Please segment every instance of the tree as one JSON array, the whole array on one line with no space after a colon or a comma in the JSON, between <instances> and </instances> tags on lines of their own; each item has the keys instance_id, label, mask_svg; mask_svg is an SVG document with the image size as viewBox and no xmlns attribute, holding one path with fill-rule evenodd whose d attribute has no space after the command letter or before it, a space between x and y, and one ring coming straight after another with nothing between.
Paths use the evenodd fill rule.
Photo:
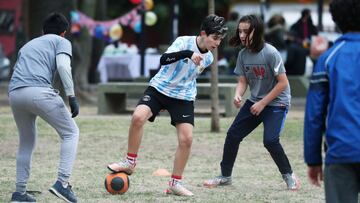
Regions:
<instances>
[{"instance_id":1,"label":"tree","mask_svg":"<svg viewBox=\"0 0 360 203\"><path fill-rule=\"evenodd\" d=\"M219 96L218 81L218 66L217 62L218 52L216 48L214 51L213 49L214 60L213 64L211 66L211 79L210 77L211 85L211 132L218 132L220 131L219 118L219 99L218 94ZM215 1L213 0L208 0L208 13L210 14L214 14L215 12Z\"/></svg>"},{"instance_id":2,"label":"tree","mask_svg":"<svg viewBox=\"0 0 360 203\"><path fill-rule=\"evenodd\" d=\"M73 72L75 84L76 92L79 97L85 102L92 102L92 97L88 93L89 88L88 75L91 64L91 59L93 47L93 39L88 32L87 28L83 27L81 31L79 36L73 38L73 59L74 57L73 64L74 72ZM95 16L97 7L97 0L83 0L80 2L74 0L74 8L80 10L88 16L92 18Z\"/></svg>"}]
</instances>

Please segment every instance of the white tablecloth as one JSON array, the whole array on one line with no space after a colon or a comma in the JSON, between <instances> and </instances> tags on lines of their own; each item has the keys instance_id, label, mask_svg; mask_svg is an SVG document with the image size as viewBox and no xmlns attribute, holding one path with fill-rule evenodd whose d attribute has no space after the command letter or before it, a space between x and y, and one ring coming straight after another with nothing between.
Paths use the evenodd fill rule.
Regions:
<instances>
[{"instance_id":1,"label":"white tablecloth","mask_svg":"<svg viewBox=\"0 0 360 203\"><path fill-rule=\"evenodd\" d=\"M140 72L141 72L140 58L140 54L123 54L121 55L112 56L110 55L101 57L99 62L97 68L100 74L100 79L102 83L106 82L110 79L133 79L141 76ZM149 78L150 74L150 70L154 69L158 69L160 65L160 59L161 55L155 54L146 54L144 64L144 76Z\"/></svg>"}]
</instances>

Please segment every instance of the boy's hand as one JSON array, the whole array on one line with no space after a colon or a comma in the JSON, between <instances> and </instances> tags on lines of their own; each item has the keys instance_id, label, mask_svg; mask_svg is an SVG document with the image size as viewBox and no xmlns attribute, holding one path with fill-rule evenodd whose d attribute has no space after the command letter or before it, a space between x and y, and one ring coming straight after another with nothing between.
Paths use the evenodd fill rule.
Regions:
<instances>
[{"instance_id":1,"label":"boy's hand","mask_svg":"<svg viewBox=\"0 0 360 203\"><path fill-rule=\"evenodd\" d=\"M241 106L242 97L239 95L235 95L234 100L233 102L236 107L236 108L240 108Z\"/></svg>"},{"instance_id":2,"label":"boy's hand","mask_svg":"<svg viewBox=\"0 0 360 203\"><path fill-rule=\"evenodd\" d=\"M308 172L307 172L310 183L314 185L319 187L321 186L320 182L323 181L323 170L321 165L317 165L319 166L308 166Z\"/></svg>"},{"instance_id":3,"label":"boy's hand","mask_svg":"<svg viewBox=\"0 0 360 203\"><path fill-rule=\"evenodd\" d=\"M259 101L255 103L250 107L250 111L253 115L258 116L259 116L259 115L265 107L265 105L260 101Z\"/></svg>"},{"instance_id":4,"label":"boy's hand","mask_svg":"<svg viewBox=\"0 0 360 203\"><path fill-rule=\"evenodd\" d=\"M72 118L76 117L79 113L79 106L78 101L77 101L75 96L69 96L69 105L71 110L72 116Z\"/></svg>"},{"instance_id":5,"label":"boy's hand","mask_svg":"<svg viewBox=\"0 0 360 203\"><path fill-rule=\"evenodd\" d=\"M196 66L200 65L200 63L203 58L201 54L197 53L194 52L191 57L191 60L196 64L194 65L198 65Z\"/></svg>"}]
</instances>

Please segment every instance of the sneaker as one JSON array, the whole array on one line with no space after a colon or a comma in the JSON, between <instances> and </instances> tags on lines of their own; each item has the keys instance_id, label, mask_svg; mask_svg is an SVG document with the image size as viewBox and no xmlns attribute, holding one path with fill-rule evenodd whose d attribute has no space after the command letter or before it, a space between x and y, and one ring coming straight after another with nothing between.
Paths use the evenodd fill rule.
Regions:
<instances>
[{"instance_id":1,"label":"sneaker","mask_svg":"<svg viewBox=\"0 0 360 203\"><path fill-rule=\"evenodd\" d=\"M218 186L222 186L231 185L232 183L232 181L231 176L227 177L223 176L218 176L212 179L206 180L203 184L203 186L209 188L213 188Z\"/></svg>"},{"instance_id":2,"label":"sneaker","mask_svg":"<svg viewBox=\"0 0 360 203\"><path fill-rule=\"evenodd\" d=\"M119 162L110 164L106 167L111 171L115 173L120 172L124 172L128 174L129 175L130 175L134 172L135 168L135 165L133 165L126 160Z\"/></svg>"},{"instance_id":3,"label":"sneaker","mask_svg":"<svg viewBox=\"0 0 360 203\"><path fill-rule=\"evenodd\" d=\"M287 174L282 174L282 177L285 182L287 185L287 189L290 190L295 191L299 189L300 189L300 182L298 178L296 177L294 173L290 174L289 173Z\"/></svg>"},{"instance_id":4,"label":"sneaker","mask_svg":"<svg viewBox=\"0 0 360 203\"><path fill-rule=\"evenodd\" d=\"M32 202L36 202L36 199L31 195L26 192L23 194L22 194L19 192L14 192L12 195L11 199L11 203L19 203Z\"/></svg>"},{"instance_id":5,"label":"sneaker","mask_svg":"<svg viewBox=\"0 0 360 203\"><path fill-rule=\"evenodd\" d=\"M56 182L49 190L51 193L69 203L76 203L77 201L77 199L75 193L72 191L70 183L65 189L63 186L61 182L60 181L56 181Z\"/></svg>"},{"instance_id":6,"label":"sneaker","mask_svg":"<svg viewBox=\"0 0 360 203\"><path fill-rule=\"evenodd\" d=\"M194 194L183 186L182 183L179 182L174 185L171 186L169 181L169 187L165 191L166 194L172 194L180 196L193 196Z\"/></svg>"}]
</instances>

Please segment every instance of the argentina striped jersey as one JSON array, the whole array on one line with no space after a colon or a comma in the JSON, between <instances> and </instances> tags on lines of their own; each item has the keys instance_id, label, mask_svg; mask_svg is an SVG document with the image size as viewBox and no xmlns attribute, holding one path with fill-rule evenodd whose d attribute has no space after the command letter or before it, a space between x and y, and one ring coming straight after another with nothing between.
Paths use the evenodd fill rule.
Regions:
<instances>
[{"instance_id":1,"label":"argentina striped jersey","mask_svg":"<svg viewBox=\"0 0 360 203\"><path fill-rule=\"evenodd\" d=\"M199 74L204 70L202 69L209 67L213 61L213 56L211 52L201 53L196 43L196 36L182 36L177 38L167 50L165 53L170 53L177 52L185 50L190 50L196 53L202 54L203 58L198 68L190 58L182 59L166 65L162 65L159 71L150 81L150 85L156 89L161 93L169 97L184 100L190 101L194 101L196 97L197 92L196 85L196 79Z\"/></svg>"}]
</instances>

